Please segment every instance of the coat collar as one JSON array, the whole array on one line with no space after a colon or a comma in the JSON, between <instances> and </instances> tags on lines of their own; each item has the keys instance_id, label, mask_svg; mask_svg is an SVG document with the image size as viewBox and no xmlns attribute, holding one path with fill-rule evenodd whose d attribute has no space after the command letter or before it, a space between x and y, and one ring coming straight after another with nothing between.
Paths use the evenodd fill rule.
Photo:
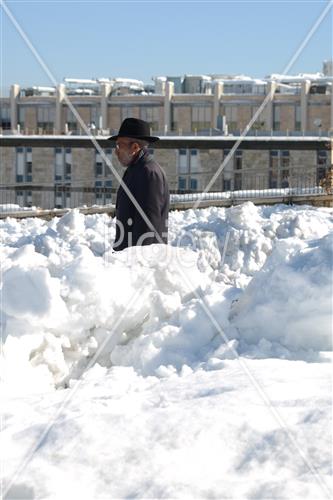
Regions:
<instances>
[{"instance_id":1,"label":"coat collar","mask_svg":"<svg viewBox=\"0 0 333 500\"><path fill-rule=\"evenodd\" d=\"M147 159L149 157L149 153L147 149L141 149L132 161L129 166L130 167L131 167L141 162L143 159Z\"/></svg>"}]
</instances>

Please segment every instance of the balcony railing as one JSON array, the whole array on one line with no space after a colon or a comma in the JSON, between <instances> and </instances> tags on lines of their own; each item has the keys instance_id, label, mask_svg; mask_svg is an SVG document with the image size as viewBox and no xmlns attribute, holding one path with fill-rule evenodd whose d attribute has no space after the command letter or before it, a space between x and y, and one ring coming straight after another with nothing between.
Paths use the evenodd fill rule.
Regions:
<instances>
[{"instance_id":1,"label":"balcony railing","mask_svg":"<svg viewBox=\"0 0 333 500\"><path fill-rule=\"evenodd\" d=\"M248 200L258 203L263 202L279 202L292 203L298 198L306 199L315 197L319 202L321 197L326 200L333 199L331 182L326 182L330 174L332 179L332 171L328 166L324 177L322 167L300 170L291 166L287 175L285 170L270 169L254 171L241 170L232 172L232 180L228 189L220 190L214 186L214 191L203 193L198 190L171 190L171 207L185 208L200 200L203 206L224 204L229 205ZM5 185L0 185L0 214L2 218L18 211L39 210L68 209L83 207L108 207L111 211L116 201L116 188L106 187L90 187L86 181L85 185L78 183L73 184L37 185L32 183ZM202 191L204 187L202 178L198 186ZM319 168L322 177L318 176Z\"/></svg>"}]
</instances>

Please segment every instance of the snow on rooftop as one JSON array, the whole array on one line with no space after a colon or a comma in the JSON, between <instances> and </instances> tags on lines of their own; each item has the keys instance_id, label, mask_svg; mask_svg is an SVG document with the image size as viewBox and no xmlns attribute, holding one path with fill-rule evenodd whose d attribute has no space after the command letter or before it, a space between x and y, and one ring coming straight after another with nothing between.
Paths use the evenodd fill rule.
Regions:
<instances>
[{"instance_id":1,"label":"snow on rooftop","mask_svg":"<svg viewBox=\"0 0 333 500\"><path fill-rule=\"evenodd\" d=\"M113 80L115 84L125 84L142 86L144 85L143 81L142 81L135 79L126 78L122 78L118 77L120 78L116 78Z\"/></svg>"},{"instance_id":2,"label":"snow on rooftop","mask_svg":"<svg viewBox=\"0 0 333 500\"><path fill-rule=\"evenodd\" d=\"M332 81L332 77L325 76L323 73L301 73L297 75L288 75L276 74L272 74L266 77L267 80L272 81L276 81L288 82L292 83L292 82L296 83L301 82L306 80L322 82Z\"/></svg>"},{"instance_id":3,"label":"snow on rooftop","mask_svg":"<svg viewBox=\"0 0 333 500\"><path fill-rule=\"evenodd\" d=\"M260 85L267 85L267 81L259 79L248 77L238 76L234 76L236 77L228 78L217 78L213 81L222 82L227 85L229 85L227 84L233 85L249 84Z\"/></svg>"},{"instance_id":4,"label":"snow on rooftop","mask_svg":"<svg viewBox=\"0 0 333 500\"><path fill-rule=\"evenodd\" d=\"M98 83L96 79L82 79L68 78L64 78L64 82L71 84L92 84L96 85Z\"/></svg>"}]
</instances>

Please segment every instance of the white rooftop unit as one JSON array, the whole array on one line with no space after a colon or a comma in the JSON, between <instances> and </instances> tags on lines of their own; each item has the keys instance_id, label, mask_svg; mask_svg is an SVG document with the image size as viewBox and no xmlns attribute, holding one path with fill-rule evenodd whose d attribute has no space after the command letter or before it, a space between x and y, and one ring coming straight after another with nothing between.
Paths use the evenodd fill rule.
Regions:
<instances>
[{"instance_id":1,"label":"white rooftop unit","mask_svg":"<svg viewBox=\"0 0 333 500\"><path fill-rule=\"evenodd\" d=\"M326 77L327 76L333 77L333 60L325 60L323 63L323 73Z\"/></svg>"},{"instance_id":2,"label":"white rooftop unit","mask_svg":"<svg viewBox=\"0 0 333 500\"><path fill-rule=\"evenodd\" d=\"M153 80L155 84L155 93L160 95L164 95L165 94L166 84L167 78L163 76L159 76L161 77L154 77Z\"/></svg>"},{"instance_id":3,"label":"white rooftop unit","mask_svg":"<svg viewBox=\"0 0 333 500\"><path fill-rule=\"evenodd\" d=\"M96 79L86 79L68 78L64 78L64 82L66 83L67 94L70 95L89 95L87 96L98 95L100 92L100 85Z\"/></svg>"},{"instance_id":4,"label":"white rooftop unit","mask_svg":"<svg viewBox=\"0 0 333 500\"><path fill-rule=\"evenodd\" d=\"M68 78L64 78L64 82L69 84L78 85L95 85L98 83L96 79L84 79Z\"/></svg>"},{"instance_id":5,"label":"white rooftop unit","mask_svg":"<svg viewBox=\"0 0 333 500\"><path fill-rule=\"evenodd\" d=\"M112 93L118 94L135 93L140 93L144 91L144 84L142 81L134 79L124 78L115 78L113 81L112 89Z\"/></svg>"},{"instance_id":6,"label":"white rooftop unit","mask_svg":"<svg viewBox=\"0 0 333 500\"><path fill-rule=\"evenodd\" d=\"M54 95L56 91L56 87L42 86L31 86L33 87L29 87L22 89L26 97L31 96L50 96Z\"/></svg>"},{"instance_id":7,"label":"white rooftop unit","mask_svg":"<svg viewBox=\"0 0 333 500\"><path fill-rule=\"evenodd\" d=\"M207 91L210 91L212 78L206 75L185 75L184 78L183 85L184 93L189 94L207 93Z\"/></svg>"}]
</instances>

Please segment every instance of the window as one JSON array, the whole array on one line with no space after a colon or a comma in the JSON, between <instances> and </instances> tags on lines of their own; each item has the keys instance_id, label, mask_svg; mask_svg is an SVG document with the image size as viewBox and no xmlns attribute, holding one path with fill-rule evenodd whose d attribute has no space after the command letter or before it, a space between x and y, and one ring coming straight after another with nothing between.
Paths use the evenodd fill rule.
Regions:
<instances>
[{"instance_id":1,"label":"window","mask_svg":"<svg viewBox=\"0 0 333 500\"><path fill-rule=\"evenodd\" d=\"M227 105L226 104L224 108L225 110L226 124L227 124L229 132L233 132L237 130L238 128L238 110L237 106Z\"/></svg>"},{"instance_id":2,"label":"window","mask_svg":"<svg viewBox=\"0 0 333 500\"><path fill-rule=\"evenodd\" d=\"M194 149L189 150L185 149L180 149L178 152L178 172L184 174L192 172L193 173L197 173L200 169L200 155L198 154L198 150Z\"/></svg>"},{"instance_id":3,"label":"window","mask_svg":"<svg viewBox=\"0 0 333 500\"><path fill-rule=\"evenodd\" d=\"M240 173L235 173L234 178L234 189L235 191L243 189L242 188L242 174Z\"/></svg>"},{"instance_id":4,"label":"window","mask_svg":"<svg viewBox=\"0 0 333 500\"><path fill-rule=\"evenodd\" d=\"M72 155L71 148L55 148L55 181L58 182L71 181L72 167Z\"/></svg>"},{"instance_id":5,"label":"window","mask_svg":"<svg viewBox=\"0 0 333 500\"><path fill-rule=\"evenodd\" d=\"M273 130L275 131L279 131L280 129L281 124L280 119L281 119L280 116L281 115L280 110L281 112L280 106L276 105L273 105Z\"/></svg>"},{"instance_id":6,"label":"window","mask_svg":"<svg viewBox=\"0 0 333 500\"><path fill-rule=\"evenodd\" d=\"M190 152L189 162L190 170L191 173L196 173L200 171L200 155L199 155L197 150L193 149L191 149Z\"/></svg>"},{"instance_id":7,"label":"window","mask_svg":"<svg viewBox=\"0 0 333 500\"><path fill-rule=\"evenodd\" d=\"M16 147L16 182L19 183L28 182L32 182L32 148Z\"/></svg>"},{"instance_id":8,"label":"window","mask_svg":"<svg viewBox=\"0 0 333 500\"><path fill-rule=\"evenodd\" d=\"M101 180L97 180L99 181L95 181L95 203L102 205L106 204L110 204L112 201L112 180L107 180L103 181Z\"/></svg>"},{"instance_id":9,"label":"window","mask_svg":"<svg viewBox=\"0 0 333 500\"><path fill-rule=\"evenodd\" d=\"M25 126L25 107L19 106L18 109L18 125L19 125L21 130L24 130Z\"/></svg>"},{"instance_id":10,"label":"window","mask_svg":"<svg viewBox=\"0 0 333 500\"><path fill-rule=\"evenodd\" d=\"M149 123L151 130L155 130L155 131L159 130L159 107L157 106L140 106L140 118L145 121Z\"/></svg>"},{"instance_id":11,"label":"window","mask_svg":"<svg viewBox=\"0 0 333 500\"><path fill-rule=\"evenodd\" d=\"M295 129L296 131L300 131L301 129L301 107L300 105L296 105L295 108Z\"/></svg>"},{"instance_id":12,"label":"window","mask_svg":"<svg viewBox=\"0 0 333 500\"><path fill-rule=\"evenodd\" d=\"M231 189L231 179L223 179L223 191L230 191Z\"/></svg>"},{"instance_id":13,"label":"window","mask_svg":"<svg viewBox=\"0 0 333 500\"><path fill-rule=\"evenodd\" d=\"M252 126L252 130L264 130L265 128L265 120L262 112L256 117L256 121L255 121ZM252 106L251 109L251 117L253 118L257 113L259 109L259 107L257 106Z\"/></svg>"},{"instance_id":14,"label":"window","mask_svg":"<svg viewBox=\"0 0 333 500\"><path fill-rule=\"evenodd\" d=\"M280 184L281 188L285 188L289 187L289 178L290 174L289 170L290 162L290 155L289 151L282 151L281 154L281 159L280 180Z\"/></svg>"},{"instance_id":15,"label":"window","mask_svg":"<svg viewBox=\"0 0 333 500\"><path fill-rule=\"evenodd\" d=\"M10 130L11 128L10 108L9 104L1 104L0 109L0 119L1 119L0 123L0 127L4 130Z\"/></svg>"},{"instance_id":16,"label":"window","mask_svg":"<svg viewBox=\"0 0 333 500\"><path fill-rule=\"evenodd\" d=\"M91 106L89 107L90 111L90 119L88 124L86 125L91 126L93 123L97 129L101 128L101 112L99 107L93 106Z\"/></svg>"},{"instance_id":17,"label":"window","mask_svg":"<svg viewBox=\"0 0 333 500\"><path fill-rule=\"evenodd\" d=\"M186 190L187 186L187 179L184 177L179 177L178 180L178 189L179 191L183 191Z\"/></svg>"},{"instance_id":18,"label":"window","mask_svg":"<svg viewBox=\"0 0 333 500\"><path fill-rule=\"evenodd\" d=\"M251 94L252 92L253 87L251 83L248 84L244 83L234 83L236 84L225 83L225 93L228 94Z\"/></svg>"},{"instance_id":19,"label":"window","mask_svg":"<svg viewBox=\"0 0 333 500\"><path fill-rule=\"evenodd\" d=\"M234 156L235 160L234 162L235 164L235 169L237 170L241 170L242 168L242 151L238 149L235 152Z\"/></svg>"},{"instance_id":20,"label":"window","mask_svg":"<svg viewBox=\"0 0 333 500\"><path fill-rule=\"evenodd\" d=\"M133 117L133 107L131 106L125 105L121 107L121 109L122 121L127 118Z\"/></svg>"},{"instance_id":21,"label":"window","mask_svg":"<svg viewBox=\"0 0 333 500\"><path fill-rule=\"evenodd\" d=\"M67 128L69 132L77 132L78 129L78 125L77 120L74 114L70 108L66 108L66 122Z\"/></svg>"},{"instance_id":22,"label":"window","mask_svg":"<svg viewBox=\"0 0 333 500\"><path fill-rule=\"evenodd\" d=\"M39 106L37 109L37 128L41 130L44 133L49 133L49 134L53 133L55 125L55 107L47 106Z\"/></svg>"},{"instance_id":23,"label":"window","mask_svg":"<svg viewBox=\"0 0 333 500\"><path fill-rule=\"evenodd\" d=\"M103 162L101 161L96 160L95 167L95 177L99 177L103 176Z\"/></svg>"},{"instance_id":24,"label":"window","mask_svg":"<svg viewBox=\"0 0 333 500\"><path fill-rule=\"evenodd\" d=\"M96 151L95 156L95 167L94 165L95 177L97 178L110 176L111 172L107 164L106 160L102 157L98 151ZM104 152L106 156L109 160L111 162L112 153L112 149L107 148Z\"/></svg>"},{"instance_id":25,"label":"window","mask_svg":"<svg viewBox=\"0 0 333 500\"><path fill-rule=\"evenodd\" d=\"M26 181L28 182L32 182L32 149L30 148L26 148Z\"/></svg>"},{"instance_id":26,"label":"window","mask_svg":"<svg viewBox=\"0 0 333 500\"><path fill-rule=\"evenodd\" d=\"M191 177L190 180L190 190L194 190L194 191L198 189L198 179L196 178Z\"/></svg>"},{"instance_id":27,"label":"window","mask_svg":"<svg viewBox=\"0 0 333 500\"><path fill-rule=\"evenodd\" d=\"M177 107L173 106L171 108L171 129L172 131L176 131L178 130L179 122L179 111Z\"/></svg>"},{"instance_id":28,"label":"window","mask_svg":"<svg viewBox=\"0 0 333 500\"><path fill-rule=\"evenodd\" d=\"M210 106L204 105L198 106L200 105L194 105L192 108L192 120L191 129L192 131L209 129L211 126L212 111Z\"/></svg>"},{"instance_id":29,"label":"window","mask_svg":"<svg viewBox=\"0 0 333 500\"><path fill-rule=\"evenodd\" d=\"M232 158L228 160L223 170L223 179L222 184L224 191L242 190L242 164L243 154L242 150L237 149L234 154ZM226 148L223 152L223 161L224 163L230 152L231 151Z\"/></svg>"},{"instance_id":30,"label":"window","mask_svg":"<svg viewBox=\"0 0 333 500\"><path fill-rule=\"evenodd\" d=\"M30 191L23 190L20 190L16 191L16 204L17 204L21 207L31 207L32 205L32 192Z\"/></svg>"},{"instance_id":31,"label":"window","mask_svg":"<svg viewBox=\"0 0 333 500\"><path fill-rule=\"evenodd\" d=\"M327 174L329 165L328 164L328 155L326 150L320 150L318 151L317 152L317 185L319 185L321 180L325 178Z\"/></svg>"},{"instance_id":32,"label":"window","mask_svg":"<svg viewBox=\"0 0 333 500\"><path fill-rule=\"evenodd\" d=\"M97 203L101 203L102 201L103 196L102 185L102 181L95 181L95 199Z\"/></svg>"},{"instance_id":33,"label":"window","mask_svg":"<svg viewBox=\"0 0 333 500\"><path fill-rule=\"evenodd\" d=\"M278 177L279 157L279 151L271 151L270 154L270 158L269 179L269 188L276 188L278 184Z\"/></svg>"},{"instance_id":34,"label":"window","mask_svg":"<svg viewBox=\"0 0 333 500\"><path fill-rule=\"evenodd\" d=\"M188 173L189 169L189 165L187 155L187 150L185 149L180 149L178 153L178 169L179 173Z\"/></svg>"},{"instance_id":35,"label":"window","mask_svg":"<svg viewBox=\"0 0 333 500\"><path fill-rule=\"evenodd\" d=\"M290 152L286 150L270 150L269 175L269 188L284 188L289 187L289 179L290 171L289 173L290 161Z\"/></svg>"},{"instance_id":36,"label":"window","mask_svg":"<svg viewBox=\"0 0 333 500\"><path fill-rule=\"evenodd\" d=\"M112 203L112 180L106 180L105 183L105 203L108 204Z\"/></svg>"},{"instance_id":37,"label":"window","mask_svg":"<svg viewBox=\"0 0 333 500\"><path fill-rule=\"evenodd\" d=\"M71 206L71 193L70 186L65 186L55 185L55 189L54 196L55 200L54 202L55 208L65 208L63 207L70 208Z\"/></svg>"}]
</instances>

